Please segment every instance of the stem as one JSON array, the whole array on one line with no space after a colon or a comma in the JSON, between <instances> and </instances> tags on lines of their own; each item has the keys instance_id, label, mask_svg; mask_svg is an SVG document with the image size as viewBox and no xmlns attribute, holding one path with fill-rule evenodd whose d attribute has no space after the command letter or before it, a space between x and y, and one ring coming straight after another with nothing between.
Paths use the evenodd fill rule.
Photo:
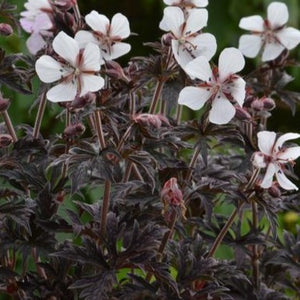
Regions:
<instances>
[{"instance_id":1,"label":"stem","mask_svg":"<svg viewBox=\"0 0 300 300\"><path fill-rule=\"evenodd\" d=\"M98 109L94 111L94 113L95 125L98 138L100 148L102 151L105 147L106 149L106 143L104 138L103 127L102 129L101 113Z\"/></svg>"},{"instance_id":2,"label":"stem","mask_svg":"<svg viewBox=\"0 0 300 300\"><path fill-rule=\"evenodd\" d=\"M130 160L127 164L124 175L122 181L123 183L127 183L129 180L133 166L133 164Z\"/></svg>"},{"instance_id":3,"label":"stem","mask_svg":"<svg viewBox=\"0 0 300 300\"><path fill-rule=\"evenodd\" d=\"M155 91L152 100L151 105L149 111L150 114L154 114L156 110L156 107L160 97L162 90L162 89L164 85L164 80L160 79L159 78L156 84Z\"/></svg>"},{"instance_id":4,"label":"stem","mask_svg":"<svg viewBox=\"0 0 300 300\"><path fill-rule=\"evenodd\" d=\"M2 115L6 125L7 129L13 140L13 142L17 142L18 139L13 126L9 115L7 111L8 110L6 110L2 112Z\"/></svg>"},{"instance_id":5,"label":"stem","mask_svg":"<svg viewBox=\"0 0 300 300\"><path fill-rule=\"evenodd\" d=\"M34 262L36 266L37 272L42 278L47 279L47 276L43 268L42 268L37 264L41 261L39 261L39 257L37 256L37 252L35 247L33 247L31 253L32 251L32 257L33 255Z\"/></svg>"},{"instance_id":6,"label":"stem","mask_svg":"<svg viewBox=\"0 0 300 300\"><path fill-rule=\"evenodd\" d=\"M70 126L71 122L71 115L68 109L66 109L66 127ZM64 179L66 177L67 171L67 165L65 162L62 167L62 174L61 178ZM69 141L67 138L65 149L65 153L66 155L69 151Z\"/></svg>"},{"instance_id":7,"label":"stem","mask_svg":"<svg viewBox=\"0 0 300 300\"><path fill-rule=\"evenodd\" d=\"M111 181L110 180L106 180L105 182L104 189L103 201L101 211L101 215L100 232L101 236L104 236L106 231L107 216L109 208L110 198L111 185Z\"/></svg>"},{"instance_id":8,"label":"stem","mask_svg":"<svg viewBox=\"0 0 300 300\"><path fill-rule=\"evenodd\" d=\"M179 125L181 121L183 106L178 104L176 110L176 124Z\"/></svg>"},{"instance_id":9,"label":"stem","mask_svg":"<svg viewBox=\"0 0 300 300\"><path fill-rule=\"evenodd\" d=\"M196 146L195 150L194 148L194 152L193 154L189 165L187 174L186 175L185 181L188 182L191 180L192 173L197 161L200 151L201 150L199 146Z\"/></svg>"},{"instance_id":10,"label":"stem","mask_svg":"<svg viewBox=\"0 0 300 300\"><path fill-rule=\"evenodd\" d=\"M134 116L136 109L135 99L134 94L131 90L129 94L130 100L130 104L129 102L130 106L130 115L133 116Z\"/></svg>"},{"instance_id":11,"label":"stem","mask_svg":"<svg viewBox=\"0 0 300 300\"><path fill-rule=\"evenodd\" d=\"M244 205L242 204L233 211L229 218L220 232L214 242L209 251L208 256L208 257L212 257L215 253L218 248L222 242L226 234L230 228L234 221L239 211L239 209Z\"/></svg>"},{"instance_id":12,"label":"stem","mask_svg":"<svg viewBox=\"0 0 300 300\"><path fill-rule=\"evenodd\" d=\"M38 138L40 131L40 129L41 125L45 110L46 104L46 92L44 92L41 97L41 99L39 105L37 115L35 121L35 123L33 131L33 138L36 139Z\"/></svg>"},{"instance_id":13,"label":"stem","mask_svg":"<svg viewBox=\"0 0 300 300\"><path fill-rule=\"evenodd\" d=\"M253 245L252 253L253 252L252 258L252 262L253 274L252 273L253 279L253 283L254 285L258 290L259 286L259 260L258 245ZM252 201L252 218L253 226L255 230L258 228L258 213L257 204L253 199Z\"/></svg>"},{"instance_id":14,"label":"stem","mask_svg":"<svg viewBox=\"0 0 300 300\"><path fill-rule=\"evenodd\" d=\"M133 126L134 125L130 125L127 129L123 136L122 137L117 147L117 151L120 152L121 149L125 142L129 136L131 130Z\"/></svg>"}]
</instances>

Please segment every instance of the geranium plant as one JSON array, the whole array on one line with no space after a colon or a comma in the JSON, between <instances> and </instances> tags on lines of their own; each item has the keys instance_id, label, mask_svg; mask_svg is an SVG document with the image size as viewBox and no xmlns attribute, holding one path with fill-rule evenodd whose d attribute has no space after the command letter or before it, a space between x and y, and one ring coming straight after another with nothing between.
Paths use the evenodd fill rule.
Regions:
<instances>
[{"instance_id":1,"label":"geranium plant","mask_svg":"<svg viewBox=\"0 0 300 300\"><path fill-rule=\"evenodd\" d=\"M161 36L156 43L151 41L148 56L130 56L130 23L127 17L117 11L112 17L95 10L83 16L76 0L30 0L23 3L21 15L15 13L16 8L5 0L0 3L1 16L7 20L0 24L0 34L6 37L22 29L28 34L26 54L10 54L0 51L0 110L2 121L0 135L0 224L0 298L53 300L76 299L154 299L241 300L300 299L300 230L284 231L279 226L279 217L290 211L299 212L298 178L293 166L300 155L299 132L275 132L267 122L274 112L289 104L293 117L300 99L300 93L285 86L293 79L288 73L300 65L293 50L300 42L300 30L288 26L288 6L280 2L270 3L264 16L244 16L236 26L251 32L241 36L237 44L218 50L216 37L204 31L209 18L207 0L165 0L160 24ZM32 95L33 109L36 113L34 124L13 124L11 117L18 112L10 108L12 90L20 94ZM55 121L60 127L45 117L45 111L53 108L57 113ZM54 135L45 133L42 126L60 128ZM116 60L126 54L128 63L123 66ZM244 65L255 57L256 62L254 70Z\"/></svg>"}]
</instances>

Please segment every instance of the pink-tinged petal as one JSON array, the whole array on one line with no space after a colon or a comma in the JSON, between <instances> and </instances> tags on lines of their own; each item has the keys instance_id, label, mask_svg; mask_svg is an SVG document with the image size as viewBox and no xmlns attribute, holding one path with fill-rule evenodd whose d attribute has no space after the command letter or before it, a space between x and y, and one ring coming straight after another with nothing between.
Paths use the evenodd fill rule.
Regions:
<instances>
[{"instance_id":1,"label":"pink-tinged petal","mask_svg":"<svg viewBox=\"0 0 300 300\"><path fill-rule=\"evenodd\" d=\"M206 7L208 4L208 0L192 0L192 3L197 7Z\"/></svg>"},{"instance_id":2,"label":"pink-tinged petal","mask_svg":"<svg viewBox=\"0 0 300 300\"><path fill-rule=\"evenodd\" d=\"M300 138L300 134L296 133L288 133L281 135L277 140L275 144L274 148L276 151L280 150L285 142L291 140Z\"/></svg>"},{"instance_id":3,"label":"pink-tinged petal","mask_svg":"<svg viewBox=\"0 0 300 300\"><path fill-rule=\"evenodd\" d=\"M195 57L202 56L204 56L209 60L213 57L216 52L217 48L216 38L212 34L208 33L203 33L201 34L200 34L195 37L189 38L188 41L190 43L194 46L195 49L192 52Z\"/></svg>"},{"instance_id":4,"label":"pink-tinged petal","mask_svg":"<svg viewBox=\"0 0 300 300\"><path fill-rule=\"evenodd\" d=\"M76 65L77 58L79 53L79 46L76 40L75 40L62 31L58 33L58 35L54 38L53 43L53 48L56 53L74 66Z\"/></svg>"},{"instance_id":5,"label":"pink-tinged petal","mask_svg":"<svg viewBox=\"0 0 300 300\"><path fill-rule=\"evenodd\" d=\"M188 107L193 110L197 110L201 109L206 102L211 96L211 92L204 88L192 87L184 87L186 88L182 89L179 95L178 104L187 106Z\"/></svg>"},{"instance_id":6,"label":"pink-tinged petal","mask_svg":"<svg viewBox=\"0 0 300 300\"><path fill-rule=\"evenodd\" d=\"M34 21L30 20L27 18L21 18L20 20L20 24L23 29L28 33L32 33L33 31L33 29Z\"/></svg>"},{"instance_id":7,"label":"pink-tinged petal","mask_svg":"<svg viewBox=\"0 0 300 300\"><path fill-rule=\"evenodd\" d=\"M276 134L275 132L265 131L261 131L257 133L258 141L258 147L261 152L268 156L272 155L272 151L275 143L276 138Z\"/></svg>"},{"instance_id":8,"label":"pink-tinged petal","mask_svg":"<svg viewBox=\"0 0 300 300\"><path fill-rule=\"evenodd\" d=\"M246 83L243 79L239 77L240 78L235 79L230 87L230 91L231 95L235 101L239 104L240 107L242 107L245 99L246 91L245 89Z\"/></svg>"},{"instance_id":9,"label":"pink-tinged petal","mask_svg":"<svg viewBox=\"0 0 300 300\"><path fill-rule=\"evenodd\" d=\"M274 174L276 173L276 167L273 163L269 163L268 167L267 167L265 175L261 183L260 184L261 187L266 189L271 187L272 186Z\"/></svg>"},{"instance_id":10,"label":"pink-tinged petal","mask_svg":"<svg viewBox=\"0 0 300 300\"><path fill-rule=\"evenodd\" d=\"M264 21L262 17L257 15L253 16L251 16L242 18L239 23L239 27L243 29L255 32L263 32L264 30Z\"/></svg>"},{"instance_id":11,"label":"pink-tinged petal","mask_svg":"<svg viewBox=\"0 0 300 300\"><path fill-rule=\"evenodd\" d=\"M205 9L194 9L193 11L192 9L186 21L186 24L184 30L184 36L188 36L192 34L196 33L204 27L207 26L208 16L208 11Z\"/></svg>"},{"instance_id":12,"label":"pink-tinged petal","mask_svg":"<svg viewBox=\"0 0 300 300\"><path fill-rule=\"evenodd\" d=\"M251 58L253 58L257 56L262 46L262 42L263 44L261 37L257 35L242 35L239 40L239 49L243 54L245 56Z\"/></svg>"},{"instance_id":13,"label":"pink-tinged petal","mask_svg":"<svg viewBox=\"0 0 300 300\"><path fill-rule=\"evenodd\" d=\"M131 45L127 43L119 42L117 43L115 43L111 48L111 60L113 60L122 56L128 53L131 49Z\"/></svg>"},{"instance_id":14,"label":"pink-tinged petal","mask_svg":"<svg viewBox=\"0 0 300 300\"><path fill-rule=\"evenodd\" d=\"M209 121L212 123L221 125L222 124L226 124L232 120L232 119L235 115L236 111L233 105L229 102L227 98L223 97L219 94L213 101L212 103L212 107L209 113ZM217 97L221 96L220 97L220 98Z\"/></svg>"},{"instance_id":15,"label":"pink-tinged petal","mask_svg":"<svg viewBox=\"0 0 300 300\"><path fill-rule=\"evenodd\" d=\"M282 52L285 48L284 46L278 43L267 43L264 48L263 54L262 56L262 60L263 62L273 60L277 58Z\"/></svg>"},{"instance_id":16,"label":"pink-tinged petal","mask_svg":"<svg viewBox=\"0 0 300 300\"><path fill-rule=\"evenodd\" d=\"M295 48L300 42L300 31L294 28L290 27L286 28L284 28L276 33L277 38L278 38L283 45L289 50Z\"/></svg>"},{"instance_id":17,"label":"pink-tinged petal","mask_svg":"<svg viewBox=\"0 0 300 300\"><path fill-rule=\"evenodd\" d=\"M242 70L245 64L245 61L241 51L235 48L231 47L232 48L225 48L221 53L219 57L219 63L218 68L219 66L219 72L220 80L223 81L229 76L238 72Z\"/></svg>"},{"instance_id":18,"label":"pink-tinged petal","mask_svg":"<svg viewBox=\"0 0 300 300\"><path fill-rule=\"evenodd\" d=\"M46 83L51 83L61 79L61 78L70 74L70 71L67 70L62 67L62 65L50 56L46 55L42 55L36 62L35 66L36 72L40 79L42 81Z\"/></svg>"},{"instance_id":19,"label":"pink-tinged petal","mask_svg":"<svg viewBox=\"0 0 300 300\"><path fill-rule=\"evenodd\" d=\"M35 32L39 32L43 30L48 30L52 28L53 26L52 22L48 14L44 13L42 13L37 16L36 15L35 21L33 27L33 31Z\"/></svg>"},{"instance_id":20,"label":"pink-tinged petal","mask_svg":"<svg viewBox=\"0 0 300 300\"><path fill-rule=\"evenodd\" d=\"M75 81L71 81L69 82L64 82L57 85L51 88L47 93L47 99L52 102L61 102L72 101L74 100L77 93L77 85Z\"/></svg>"},{"instance_id":21,"label":"pink-tinged petal","mask_svg":"<svg viewBox=\"0 0 300 300\"><path fill-rule=\"evenodd\" d=\"M89 92L95 92L99 90L103 87L105 82L103 78L99 76L92 75L86 74L82 74L81 79L80 77L81 83L81 87L80 96L82 96Z\"/></svg>"},{"instance_id":22,"label":"pink-tinged petal","mask_svg":"<svg viewBox=\"0 0 300 300\"><path fill-rule=\"evenodd\" d=\"M252 162L255 167L258 168L264 168L268 165L266 165L265 156L262 152L255 152L252 158Z\"/></svg>"},{"instance_id":23,"label":"pink-tinged petal","mask_svg":"<svg viewBox=\"0 0 300 300\"><path fill-rule=\"evenodd\" d=\"M32 33L30 37L27 39L26 44L26 45L28 49L31 54L36 55L38 51L39 51L44 47L46 46L46 43L42 36L38 33Z\"/></svg>"},{"instance_id":24,"label":"pink-tinged petal","mask_svg":"<svg viewBox=\"0 0 300 300\"><path fill-rule=\"evenodd\" d=\"M121 38L124 39L130 36L130 29L129 22L127 18L127 17L120 13L118 13L113 16L111 23L110 36L114 37L116 36Z\"/></svg>"},{"instance_id":25,"label":"pink-tinged petal","mask_svg":"<svg viewBox=\"0 0 300 300\"><path fill-rule=\"evenodd\" d=\"M80 48L82 49L83 48L89 43L93 43L98 45L99 44L98 40L97 40L92 32L82 30L77 32L74 38L78 43Z\"/></svg>"},{"instance_id":26,"label":"pink-tinged petal","mask_svg":"<svg viewBox=\"0 0 300 300\"><path fill-rule=\"evenodd\" d=\"M179 2L178 1L172 0L163 0L166 5L175 5Z\"/></svg>"},{"instance_id":27,"label":"pink-tinged petal","mask_svg":"<svg viewBox=\"0 0 300 300\"><path fill-rule=\"evenodd\" d=\"M209 62L207 58L203 56L200 56L188 63L184 69L187 74L194 78L197 78L207 82L211 81L213 76L211 68Z\"/></svg>"},{"instance_id":28,"label":"pink-tinged petal","mask_svg":"<svg viewBox=\"0 0 300 300\"><path fill-rule=\"evenodd\" d=\"M187 51L185 44L181 44L178 40L175 40L173 39L171 44L173 53L175 59L182 68L185 68L186 65L195 58L193 54L191 52ZM190 47L189 43L186 47Z\"/></svg>"},{"instance_id":29,"label":"pink-tinged petal","mask_svg":"<svg viewBox=\"0 0 300 300\"><path fill-rule=\"evenodd\" d=\"M285 160L292 161L297 159L300 155L300 147L298 146L294 146L296 147L291 147L287 148L282 151L279 152L277 156L280 160Z\"/></svg>"},{"instance_id":30,"label":"pink-tinged petal","mask_svg":"<svg viewBox=\"0 0 300 300\"><path fill-rule=\"evenodd\" d=\"M101 57L100 50L98 46L92 43L90 43L84 48L82 56L83 54L82 60L83 62L81 68L82 71L94 71L96 72L100 70L101 64L103 61Z\"/></svg>"},{"instance_id":31,"label":"pink-tinged petal","mask_svg":"<svg viewBox=\"0 0 300 300\"><path fill-rule=\"evenodd\" d=\"M272 28L274 29L282 26L286 24L288 20L289 16L288 9L286 5L286 4L279 2L273 2L268 6L267 13L267 18L270 23Z\"/></svg>"},{"instance_id":32,"label":"pink-tinged petal","mask_svg":"<svg viewBox=\"0 0 300 300\"><path fill-rule=\"evenodd\" d=\"M167 7L164 9L164 13L162 21L160 23L159 28L165 31L171 31L174 35L175 37L180 38L181 36L181 26L185 21L184 14L182 10L178 7Z\"/></svg>"},{"instance_id":33,"label":"pink-tinged petal","mask_svg":"<svg viewBox=\"0 0 300 300\"><path fill-rule=\"evenodd\" d=\"M298 187L289 180L285 175L282 170L278 170L276 173L276 178L279 184L283 189L288 190L298 190Z\"/></svg>"},{"instance_id":34,"label":"pink-tinged petal","mask_svg":"<svg viewBox=\"0 0 300 300\"><path fill-rule=\"evenodd\" d=\"M102 14L100 14L96 11L94 10L85 16L85 20L88 25L95 31L100 32L106 35L107 31L109 27L110 23L109 19L104 15Z\"/></svg>"}]
</instances>

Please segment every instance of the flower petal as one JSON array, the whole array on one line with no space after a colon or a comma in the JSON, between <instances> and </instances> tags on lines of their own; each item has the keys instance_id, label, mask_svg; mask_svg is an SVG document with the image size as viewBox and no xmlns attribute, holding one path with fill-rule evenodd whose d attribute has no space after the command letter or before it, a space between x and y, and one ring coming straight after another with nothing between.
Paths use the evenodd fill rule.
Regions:
<instances>
[{"instance_id":1,"label":"flower petal","mask_svg":"<svg viewBox=\"0 0 300 300\"><path fill-rule=\"evenodd\" d=\"M208 0L192 0L192 3L197 7L206 7L208 4Z\"/></svg>"},{"instance_id":2,"label":"flower petal","mask_svg":"<svg viewBox=\"0 0 300 300\"><path fill-rule=\"evenodd\" d=\"M186 73L192 77L195 77L202 80L207 82L211 81L211 80L213 76L211 68L209 62L207 58L203 56L200 56L188 63L184 69Z\"/></svg>"},{"instance_id":3,"label":"flower petal","mask_svg":"<svg viewBox=\"0 0 300 300\"><path fill-rule=\"evenodd\" d=\"M60 79L65 76L70 74L70 71L64 69L62 65L50 56L46 55L42 55L36 62L35 67L38 76L39 76L40 80L46 83L51 83Z\"/></svg>"},{"instance_id":4,"label":"flower petal","mask_svg":"<svg viewBox=\"0 0 300 300\"><path fill-rule=\"evenodd\" d=\"M110 31L110 36L113 37L119 37L122 39L129 37L130 33L129 21L128 21L127 17L120 13L118 13L114 15L111 22Z\"/></svg>"},{"instance_id":5,"label":"flower petal","mask_svg":"<svg viewBox=\"0 0 300 300\"><path fill-rule=\"evenodd\" d=\"M82 60L83 62L81 68L82 71L99 71L101 66L104 62L101 56L99 47L93 43L89 43L85 48L83 51L82 56Z\"/></svg>"},{"instance_id":6,"label":"flower petal","mask_svg":"<svg viewBox=\"0 0 300 300\"><path fill-rule=\"evenodd\" d=\"M48 30L52 28L53 26L52 22L48 14L44 13L42 13L36 16L34 24L32 29L33 29L34 32L39 32L43 30Z\"/></svg>"},{"instance_id":7,"label":"flower petal","mask_svg":"<svg viewBox=\"0 0 300 300\"><path fill-rule=\"evenodd\" d=\"M200 34L195 37L188 38L188 42L192 44L194 48L192 51L193 55L196 57L200 56L204 56L209 60L213 57L216 52L217 48L217 45L215 36L209 33L203 33L201 34Z\"/></svg>"},{"instance_id":8,"label":"flower petal","mask_svg":"<svg viewBox=\"0 0 300 300\"><path fill-rule=\"evenodd\" d=\"M277 58L282 52L285 49L284 46L279 43L266 43L265 47L263 52L262 59L263 62L273 60Z\"/></svg>"},{"instance_id":9,"label":"flower petal","mask_svg":"<svg viewBox=\"0 0 300 300\"><path fill-rule=\"evenodd\" d=\"M281 30L277 32L276 36L285 47L290 50L291 49L295 48L300 42L300 31L294 28L290 27L286 28L284 28Z\"/></svg>"},{"instance_id":10,"label":"flower petal","mask_svg":"<svg viewBox=\"0 0 300 300\"><path fill-rule=\"evenodd\" d=\"M74 100L77 93L77 84L75 81L71 81L66 83L61 83L51 88L47 93L47 97L49 101L54 102L63 102L70 101Z\"/></svg>"},{"instance_id":11,"label":"flower petal","mask_svg":"<svg viewBox=\"0 0 300 300\"><path fill-rule=\"evenodd\" d=\"M264 21L262 17L257 15L253 16L251 16L242 18L239 23L239 27L246 30L257 32L263 32L264 30Z\"/></svg>"},{"instance_id":12,"label":"flower petal","mask_svg":"<svg viewBox=\"0 0 300 300\"><path fill-rule=\"evenodd\" d=\"M221 53L219 57L219 63L218 68L219 66L219 72L220 80L222 81L226 79L229 76L238 72L242 70L245 64L245 61L241 51L235 48L231 47L232 48L225 48Z\"/></svg>"},{"instance_id":13,"label":"flower petal","mask_svg":"<svg viewBox=\"0 0 300 300\"><path fill-rule=\"evenodd\" d=\"M273 2L268 6L267 13L267 18L271 25L272 29L275 29L280 27L286 24L288 20L289 16L288 10L286 4L279 2Z\"/></svg>"},{"instance_id":14,"label":"flower petal","mask_svg":"<svg viewBox=\"0 0 300 300\"><path fill-rule=\"evenodd\" d=\"M265 175L261 183L260 184L261 187L266 189L271 187L273 182L273 178L276 171L276 167L273 163L269 163L268 167L267 167Z\"/></svg>"},{"instance_id":15,"label":"flower petal","mask_svg":"<svg viewBox=\"0 0 300 300\"><path fill-rule=\"evenodd\" d=\"M230 91L231 95L235 101L239 104L240 107L242 107L245 99L246 91L245 89L246 83L242 78L238 77L239 78L235 79L230 87Z\"/></svg>"},{"instance_id":16,"label":"flower petal","mask_svg":"<svg viewBox=\"0 0 300 300\"><path fill-rule=\"evenodd\" d=\"M179 41L174 39L173 39L171 43L172 47L173 54L175 59L182 68L185 68L186 65L195 58L192 52L191 50L190 52L190 44L187 45L187 47L183 44L179 43ZM187 50L188 48L188 52Z\"/></svg>"},{"instance_id":17,"label":"flower petal","mask_svg":"<svg viewBox=\"0 0 300 300\"><path fill-rule=\"evenodd\" d=\"M79 46L76 40L75 40L62 31L58 33L58 35L54 38L53 43L53 48L56 53L74 66L75 66L78 54L79 54Z\"/></svg>"},{"instance_id":18,"label":"flower petal","mask_svg":"<svg viewBox=\"0 0 300 300\"><path fill-rule=\"evenodd\" d=\"M300 134L296 133L288 133L281 135L277 140L274 147L275 150L278 151L282 148L282 146L286 141L300 138Z\"/></svg>"},{"instance_id":19,"label":"flower petal","mask_svg":"<svg viewBox=\"0 0 300 300\"><path fill-rule=\"evenodd\" d=\"M89 92L95 92L99 90L103 87L105 82L103 78L102 77L88 74L82 74L80 78L81 80L81 87L80 96L82 96Z\"/></svg>"},{"instance_id":20,"label":"flower petal","mask_svg":"<svg viewBox=\"0 0 300 300\"><path fill-rule=\"evenodd\" d=\"M46 43L42 36L38 33L32 33L30 37L27 39L26 44L27 47L30 53L34 55L45 46L46 46Z\"/></svg>"},{"instance_id":21,"label":"flower petal","mask_svg":"<svg viewBox=\"0 0 300 300\"><path fill-rule=\"evenodd\" d=\"M107 31L109 27L110 22L108 18L105 15L101 14L94 10L89 13L89 14L85 16L85 20L88 25L95 31L103 33L105 36L107 33Z\"/></svg>"},{"instance_id":22,"label":"flower petal","mask_svg":"<svg viewBox=\"0 0 300 300\"><path fill-rule=\"evenodd\" d=\"M193 11L192 9L186 21L186 24L184 30L184 36L188 36L193 34L197 32L207 25L208 17L208 11L205 9L194 9Z\"/></svg>"},{"instance_id":23,"label":"flower petal","mask_svg":"<svg viewBox=\"0 0 300 300\"><path fill-rule=\"evenodd\" d=\"M165 31L171 31L174 35L177 38L181 37L181 25L185 22L184 15L183 11L178 7L167 7L164 9L164 13L162 21L160 23L159 28Z\"/></svg>"},{"instance_id":24,"label":"flower petal","mask_svg":"<svg viewBox=\"0 0 300 300\"><path fill-rule=\"evenodd\" d=\"M74 39L78 42L80 49L84 48L88 43L94 43L98 45L99 43L97 39L95 37L92 32L81 30L82 31L78 31L75 36Z\"/></svg>"},{"instance_id":25,"label":"flower petal","mask_svg":"<svg viewBox=\"0 0 300 300\"><path fill-rule=\"evenodd\" d=\"M296 147L291 147L287 148L282 151L281 150L277 156L280 160L285 160L292 161L296 159L300 156L300 147L298 146L294 146Z\"/></svg>"},{"instance_id":26,"label":"flower petal","mask_svg":"<svg viewBox=\"0 0 300 300\"><path fill-rule=\"evenodd\" d=\"M128 53L131 49L131 45L127 43L119 42L117 43L115 43L111 48L111 58L109 59L113 60L122 56Z\"/></svg>"},{"instance_id":27,"label":"flower petal","mask_svg":"<svg viewBox=\"0 0 300 300\"><path fill-rule=\"evenodd\" d=\"M186 88L182 89L179 95L178 104L187 106L188 107L193 110L198 110L202 108L206 101L210 98L211 94L209 90L208 92L205 88L193 87L184 87Z\"/></svg>"},{"instance_id":28,"label":"flower petal","mask_svg":"<svg viewBox=\"0 0 300 300\"><path fill-rule=\"evenodd\" d=\"M33 31L34 21L27 18L22 18L18 21L20 21L20 24L23 29L24 30L28 33L32 33Z\"/></svg>"},{"instance_id":29,"label":"flower petal","mask_svg":"<svg viewBox=\"0 0 300 300\"><path fill-rule=\"evenodd\" d=\"M298 187L289 180L286 176L282 170L278 170L276 173L276 178L279 184L283 189L288 190L298 190Z\"/></svg>"},{"instance_id":30,"label":"flower petal","mask_svg":"<svg viewBox=\"0 0 300 300\"><path fill-rule=\"evenodd\" d=\"M222 124L226 124L231 121L231 120L235 115L236 111L233 105L229 102L227 98L220 96L222 95L217 95L217 97L213 100L212 105L212 107L209 113L209 121L212 123L221 125Z\"/></svg>"},{"instance_id":31,"label":"flower petal","mask_svg":"<svg viewBox=\"0 0 300 300\"><path fill-rule=\"evenodd\" d=\"M243 54L243 55L247 57L252 58L256 57L260 50L262 46L262 40L260 36L256 35L242 35L239 40L239 49Z\"/></svg>"},{"instance_id":32,"label":"flower petal","mask_svg":"<svg viewBox=\"0 0 300 300\"><path fill-rule=\"evenodd\" d=\"M258 147L261 152L268 156L272 155L272 151L275 143L276 138L276 134L275 132L267 131L261 131L257 133L258 141Z\"/></svg>"}]
</instances>

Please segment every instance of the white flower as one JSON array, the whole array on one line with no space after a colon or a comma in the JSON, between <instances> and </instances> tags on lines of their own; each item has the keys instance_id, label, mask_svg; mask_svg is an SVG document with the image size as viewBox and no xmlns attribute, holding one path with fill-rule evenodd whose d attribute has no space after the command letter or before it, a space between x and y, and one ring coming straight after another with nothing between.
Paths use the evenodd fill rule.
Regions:
<instances>
[{"instance_id":1,"label":"white flower","mask_svg":"<svg viewBox=\"0 0 300 300\"><path fill-rule=\"evenodd\" d=\"M81 47L84 47L87 43L92 42L96 44L100 47L102 57L106 60L113 60L129 52L132 47L127 43L120 42L125 38L129 37L130 33L130 29L128 20L125 16L120 13L115 14L112 19L111 24L107 17L95 11L91 11L85 18L86 23L90 26L93 32L83 30L78 32L75 36L75 38L79 43Z\"/></svg>"},{"instance_id":2,"label":"white flower","mask_svg":"<svg viewBox=\"0 0 300 300\"><path fill-rule=\"evenodd\" d=\"M260 152L256 152L253 157L253 165L259 168L266 168L266 172L260 186L264 188L270 188L272 185L274 174L278 182L281 187L286 190L298 190L297 186L296 186L286 177L284 173L285 167L284 165L289 163L293 164L295 159L297 159L300 155L300 147L298 146L286 148L282 146L286 141L299 138L300 134L294 133L288 133L281 136L276 140L276 133L268 131L262 131L258 133L258 145Z\"/></svg>"},{"instance_id":3,"label":"white flower","mask_svg":"<svg viewBox=\"0 0 300 300\"><path fill-rule=\"evenodd\" d=\"M94 43L89 43L84 49L80 50L79 46L76 40L75 40L63 32L61 32L53 39L53 50L62 58L58 61L50 56L46 55L41 56L36 62L35 68L40 80L46 83L59 82L56 86L52 87L47 93L47 99L53 102L73 101L76 95L82 96L89 92L96 92L104 86L104 79L94 74L99 71L102 61L99 48Z\"/></svg>"},{"instance_id":4,"label":"white flower","mask_svg":"<svg viewBox=\"0 0 300 300\"><path fill-rule=\"evenodd\" d=\"M201 29L207 25L208 13L206 9L197 9L191 10L186 20L183 12L179 7L171 7L173 6L164 8L164 15L159 27L165 31L171 31L173 36L172 43L172 50L175 58L179 65L183 68L193 59L199 56L205 56L209 61L215 53L217 48L215 37L211 34L207 33L199 33Z\"/></svg>"},{"instance_id":5,"label":"white flower","mask_svg":"<svg viewBox=\"0 0 300 300\"><path fill-rule=\"evenodd\" d=\"M208 0L164 0L164 3L167 5L173 6L186 7L194 8L197 7L206 7L208 4Z\"/></svg>"},{"instance_id":6,"label":"white flower","mask_svg":"<svg viewBox=\"0 0 300 300\"><path fill-rule=\"evenodd\" d=\"M269 61L278 57L285 48L289 50L295 48L300 42L300 31L291 27L285 27L289 16L287 7L284 3L274 2L268 6L267 13L267 18L265 21L258 15L242 18L238 26L243 29L250 30L252 34L241 35L239 42L239 48L243 54L247 57L253 58L257 56L261 48L263 48L262 61Z\"/></svg>"},{"instance_id":7,"label":"white flower","mask_svg":"<svg viewBox=\"0 0 300 300\"><path fill-rule=\"evenodd\" d=\"M236 110L232 103L233 102L242 107L245 97L245 81L234 73L236 73L243 69L245 63L244 58L240 51L235 48L226 48L221 53L219 59L219 66L212 70L206 57L201 56L192 61L186 66L185 70L191 77L195 77L203 81L195 87L186 87L180 92L178 102L180 105L185 105L194 110L202 108L207 101L211 101L211 109L209 113L209 121L216 124L226 124L234 117Z\"/></svg>"}]
</instances>

